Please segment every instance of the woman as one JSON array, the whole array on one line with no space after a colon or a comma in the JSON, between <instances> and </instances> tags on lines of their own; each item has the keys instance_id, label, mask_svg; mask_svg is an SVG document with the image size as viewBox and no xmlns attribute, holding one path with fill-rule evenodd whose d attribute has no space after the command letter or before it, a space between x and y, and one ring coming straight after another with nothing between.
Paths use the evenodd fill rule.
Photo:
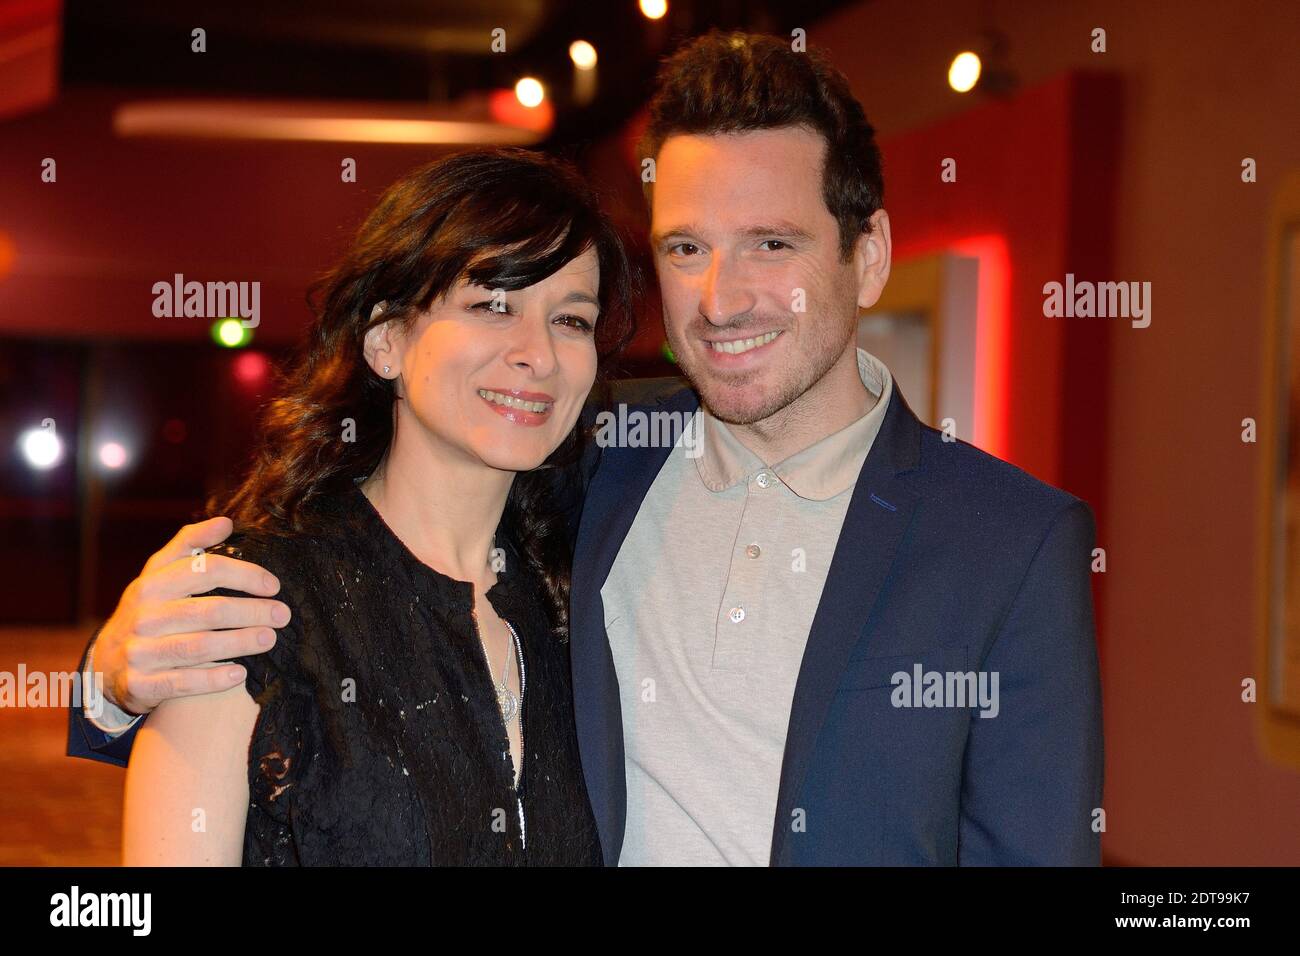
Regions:
<instances>
[{"instance_id":1,"label":"woman","mask_svg":"<svg viewBox=\"0 0 1300 956\"><path fill-rule=\"evenodd\" d=\"M248 670L245 685L221 694L171 700L156 708L135 742L127 781L123 856L128 864L263 865L598 864L601 856L576 749L566 643L571 492L583 444L578 417L603 361L630 339L633 277L616 233L575 170L554 160L517 150L477 150L417 169L387 190L341 263L325 276L306 353L267 412L251 474L223 508L240 532L223 547L274 572L293 616L268 653L238 660Z\"/></svg>"}]
</instances>

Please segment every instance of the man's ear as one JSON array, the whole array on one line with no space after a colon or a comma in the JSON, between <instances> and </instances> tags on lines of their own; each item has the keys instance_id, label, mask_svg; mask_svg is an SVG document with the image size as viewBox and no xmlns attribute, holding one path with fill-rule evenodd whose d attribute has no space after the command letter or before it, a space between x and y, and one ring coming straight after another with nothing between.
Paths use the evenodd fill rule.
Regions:
<instances>
[{"instance_id":1,"label":"man's ear","mask_svg":"<svg viewBox=\"0 0 1300 956\"><path fill-rule=\"evenodd\" d=\"M400 365L396 339L396 330L392 321L386 321L372 326L365 334L363 342L363 354L367 363L378 376L387 379L394 379L398 377ZM371 313L371 321L380 317L388 304L381 301L374 306Z\"/></svg>"},{"instance_id":2,"label":"man's ear","mask_svg":"<svg viewBox=\"0 0 1300 956\"><path fill-rule=\"evenodd\" d=\"M869 218L870 229L859 236L854 251L854 262L858 285L858 309L868 309L877 302L889 278L892 256L892 243L888 215L884 209L879 209Z\"/></svg>"}]
</instances>

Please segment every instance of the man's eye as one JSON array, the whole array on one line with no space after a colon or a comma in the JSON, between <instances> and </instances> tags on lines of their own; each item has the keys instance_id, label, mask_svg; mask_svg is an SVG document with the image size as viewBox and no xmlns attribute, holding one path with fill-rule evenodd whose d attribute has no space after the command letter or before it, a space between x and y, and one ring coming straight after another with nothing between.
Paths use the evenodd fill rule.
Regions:
<instances>
[{"instance_id":1,"label":"man's eye","mask_svg":"<svg viewBox=\"0 0 1300 956\"><path fill-rule=\"evenodd\" d=\"M696 244L688 242L682 242L671 245L668 250L670 254L693 255L700 250Z\"/></svg>"},{"instance_id":2,"label":"man's eye","mask_svg":"<svg viewBox=\"0 0 1300 956\"><path fill-rule=\"evenodd\" d=\"M782 240L772 239L761 241L760 245L767 246L774 246L781 247L778 249L773 249L770 251L783 251L792 248L789 244Z\"/></svg>"},{"instance_id":3,"label":"man's eye","mask_svg":"<svg viewBox=\"0 0 1300 956\"><path fill-rule=\"evenodd\" d=\"M590 332L594 330L593 324L581 316L572 314L564 314L556 317L556 321L561 321L570 326L584 332Z\"/></svg>"}]
</instances>

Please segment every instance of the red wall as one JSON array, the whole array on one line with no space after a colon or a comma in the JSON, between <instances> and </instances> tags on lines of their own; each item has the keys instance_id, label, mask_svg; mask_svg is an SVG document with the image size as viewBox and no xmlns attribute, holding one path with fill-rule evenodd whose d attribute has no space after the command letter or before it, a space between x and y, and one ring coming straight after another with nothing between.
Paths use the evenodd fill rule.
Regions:
<instances>
[{"instance_id":1,"label":"red wall","mask_svg":"<svg viewBox=\"0 0 1300 956\"><path fill-rule=\"evenodd\" d=\"M313 275L330 264L386 186L400 174L439 155L423 147L145 140L116 138L111 129L112 108L123 94L74 92L63 96L53 109L4 123L0 142L0 242L12 250L8 274L0 274L0 334L112 338L203 339L211 322L196 318L157 318L152 314L153 282L170 281L175 272L198 281L260 281L262 326L254 333L261 344L293 341L310 316L302 298ZM47 157L57 160L57 183L41 182L41 162ZM341 182L342 158L357 159L358 182Z\"/></svg>"}]
</instances>

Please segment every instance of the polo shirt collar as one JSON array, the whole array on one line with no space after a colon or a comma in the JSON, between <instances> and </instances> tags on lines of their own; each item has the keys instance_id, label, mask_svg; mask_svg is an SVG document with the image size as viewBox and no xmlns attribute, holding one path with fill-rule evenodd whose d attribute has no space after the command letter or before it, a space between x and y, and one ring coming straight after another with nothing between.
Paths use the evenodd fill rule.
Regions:
<instances>
[{"instance_id":1,"label":"polo shirt collar","mask_svg":"<svg viewBox=\"0 0 1300 956\"><path fill-rule=\"evenodd\" d=\"M774 474L799 497L810 500L827 500L853 487L873 442L880 430L893 390L892 377L884 363L859 347L857 353L858 370L864 385L877 399L870 410L855 421L778 463L769 466L739 441L726 424L713 416L701 405L699 412L703 438L702 453L695 459L698 474L705 487L717 494L764 471Z\"/></svg>"}]
</instances>

